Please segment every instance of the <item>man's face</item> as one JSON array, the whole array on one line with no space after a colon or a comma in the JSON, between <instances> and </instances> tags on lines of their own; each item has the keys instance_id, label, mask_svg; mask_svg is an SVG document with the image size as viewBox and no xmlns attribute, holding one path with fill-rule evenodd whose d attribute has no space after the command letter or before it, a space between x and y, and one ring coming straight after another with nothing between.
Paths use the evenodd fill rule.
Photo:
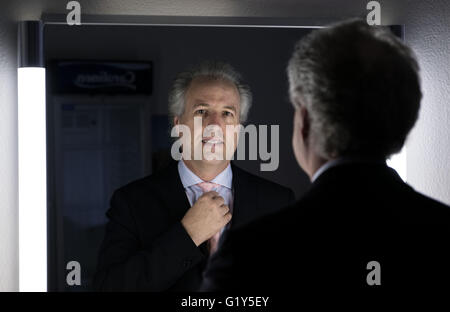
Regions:
<instances>
[{"instance_id":1,"label":"man's face","mask_svg":"<svg viewBox=\"0 0 450 312\"><path fill-rule=\"evenodd\" d=\"M189 127L191 134L191 159L194 159L194 151L196 148L202 151L202 160L195 160L214 164L221 164L230 161L226 159L227 149L230 156L236 151L238 135L226 135L226 125L235 126L239 125L240 101L239 92L234 84L225 80L213 80L202 77L198 77L193 80L186 93L185 98L185 109L183 115L174 119L175 124L183 124ZM194 117L201 117L201 129L194 130ZM221 159L208 160L208 151L221 156ZM221 129L222 137L218 136L218 129ZM206 127L211 132L205 134L204 131Z\"/></svg>"}]
</instances>

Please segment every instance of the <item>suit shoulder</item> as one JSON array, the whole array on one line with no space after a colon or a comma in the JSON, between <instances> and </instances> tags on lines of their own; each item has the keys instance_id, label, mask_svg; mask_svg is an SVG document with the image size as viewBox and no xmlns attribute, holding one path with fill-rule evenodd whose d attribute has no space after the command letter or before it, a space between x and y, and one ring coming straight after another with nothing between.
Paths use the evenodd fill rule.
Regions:
<instances>
[{"instance_id":1,"label":"suit shoulder","mask_svg":"<svg viewBox=\"0 0 450 312\"><path fill-rule=\"evenodd\" d=\"M113 192L115 193L119 193L123 194L124 193L129 194L144 189L148 189L153 183L154 178L153 175L148 175L146 176L132 181L118 188Z\"/></svg>"},{"instance_id":2,"label":"suit shoulder","mask_svg":"<svg viewBox=\"0 0 450 312\"><path fill-rule=\"evenodd\" d=\"M132 196L144 193L145 194L151 192L159 185L160 185L163 179L169 179L168 175L172 175L173 173L168 167L167 169L154 173L132 181L120 187L114 191L114 193L127 194Z\"/></svg>"},{"instance_id":3,"label":"suit shoulder","mask_svg":"<svg viewBox=\"0 0 450 312\"><path fill-rule=\"evenodd\" d=\"M411 187L413 193L411 201L416 208L418 214L423 218L436 221L448 223L450 222L450 206L443 203L430 197L415 190Z\"/></svg>"}]
</instances>

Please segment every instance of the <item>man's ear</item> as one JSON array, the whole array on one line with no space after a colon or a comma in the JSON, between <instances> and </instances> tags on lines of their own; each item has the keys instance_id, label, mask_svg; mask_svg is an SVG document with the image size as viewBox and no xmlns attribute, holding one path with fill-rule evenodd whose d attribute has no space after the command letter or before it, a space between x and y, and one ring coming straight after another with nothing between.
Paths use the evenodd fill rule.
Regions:
<instances>
[{"instance_id":1,"label":"man's ear","mask_svg":"<svg viewBox=\"0 0 450 312\"><path fill-rule=\"evenodd\" d=\"M179 120L178 116L175 116L173 119L173 123L174 125L178 125L179 124Z\"/></svg>"},{"instance_id":2,"label":"man's ear","mask_svg":"<svg viewBox=\"0 0 450 312\"><path fill-rule=\"evenodd\" d=\"M301 131L302 137L304 142L308 142L309 135L311 130L310 127L309 114L305 107L302 104L299 109L300 109L300 117Z\"/></svg>"}]
</instances>

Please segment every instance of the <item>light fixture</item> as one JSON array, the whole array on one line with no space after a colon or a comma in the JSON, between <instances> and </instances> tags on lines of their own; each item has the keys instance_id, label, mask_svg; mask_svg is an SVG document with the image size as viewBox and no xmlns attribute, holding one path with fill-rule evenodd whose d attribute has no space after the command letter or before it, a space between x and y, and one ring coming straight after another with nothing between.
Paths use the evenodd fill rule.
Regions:
<instances>
[{"instance_id":1,"label":"light fixture","mask_svg":"<svg viewBox=\"0 0 450 312\"><path fill-rule=\"evenodd\" d=\"M18 32L18 140L19 214L19 291L47 291L47 186L46 163L46 128L45 71L43 53L43 26L41 21L24 21L19 23Z\"/></svg>"}]
</instances>

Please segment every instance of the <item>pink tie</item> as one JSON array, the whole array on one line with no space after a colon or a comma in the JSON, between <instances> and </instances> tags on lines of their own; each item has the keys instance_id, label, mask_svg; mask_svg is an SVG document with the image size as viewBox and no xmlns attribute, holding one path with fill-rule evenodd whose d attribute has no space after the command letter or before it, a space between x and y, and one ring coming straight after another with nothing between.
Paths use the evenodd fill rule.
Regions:
<instances>
[{"instance_id":1,"label":"pink tie","mask_svg":"<svg viewBox=\"0 0 450 312\"><path fill-rule=\"evenodd\" d=\"M211 255L217 250L219 238L222 231L223 230L220 230L213 236L208 240L209 253ZM208 192L212 190L212 189L220 186L220 185L215 183L209 182L202 182L197 184L202 190L204 192Z\"/></svg>"},{"instance_id":2,"label":"pink tie","mask_svg":"<svg viewBox=\"0 0 450 312\"><path fill-rule=\"evenodd\" d=\"M215 183L209 182L202 182L197 184L202 190L204 192L208 192L212 190L213 188L221 186L220 185Z\"/></svg>"}]
</instances>

